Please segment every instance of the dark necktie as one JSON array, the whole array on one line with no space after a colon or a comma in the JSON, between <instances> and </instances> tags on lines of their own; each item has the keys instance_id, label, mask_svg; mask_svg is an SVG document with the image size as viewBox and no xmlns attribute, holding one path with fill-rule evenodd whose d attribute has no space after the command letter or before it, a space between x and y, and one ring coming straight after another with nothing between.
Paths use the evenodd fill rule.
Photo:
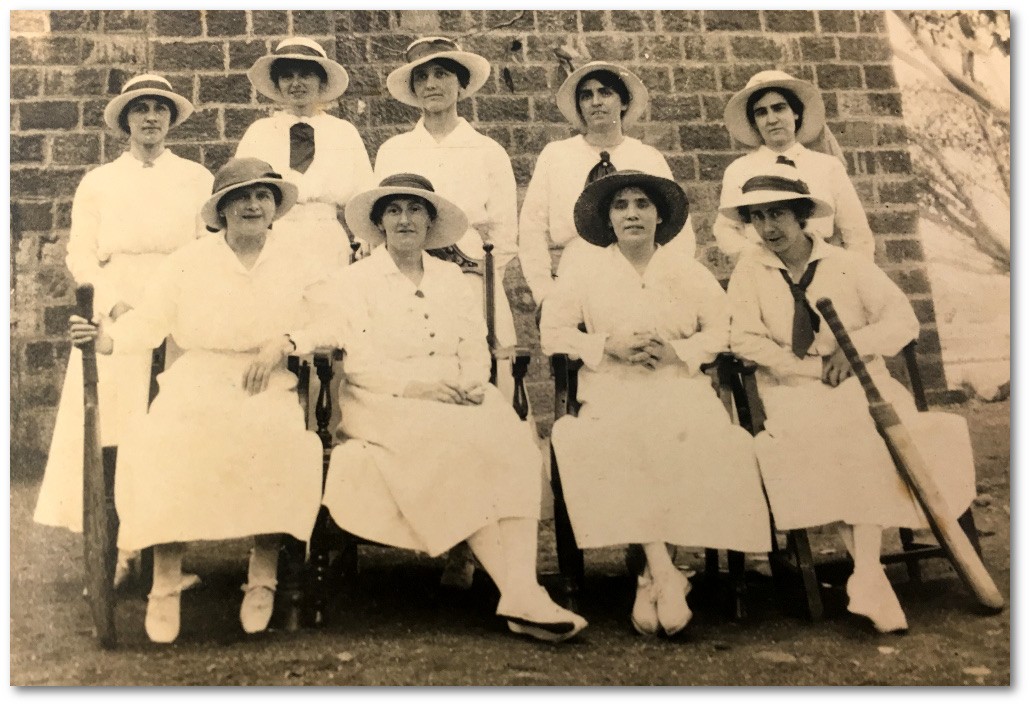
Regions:
<instances>
[{"instance_id":1,"label":"dark necktie","mask_svg":"<svg viewBox=\"0 0 1030 706\"><path fill-rule=\"evenodd\" d=\"M290 127L290 168L301 173L305 173L313 160L315 154L314 131L312 126L306 123L299 122Z\"/></svg>"},{"instance_id":2,"label":"dark necktie","mask_svg":"<svg viewBox=\"0 0 1030 706\"><path fill-rule=\"evenodd\" d=\"M812 308L805 296L805 292L813 279L819 260L813 260L807 267L799 282L795 284L786 270L779 270L789 287L794 300L794 311L792 333L792 350L795 356L800 359L804 359L815 337L815 333L820 327L820 320L818 315Z\"/></svg>"},{"instance_id":3,"label":"dark necktie","mask_svg":"<svg viewBox=\"0 0 1030 706\"><path fill-rule=\"evenodd\" d=\"M605 176L615 173L618 169L611 163L608 151L600 151L600 161L589 171L585 184L588 185Z\"/></svg>"},{"instance_id":4,"label":"dark necktie","mask_svg":"<svg viewBox=\"0 0 1030 706\"><path fill-rule=\"evenodd\" d=\"M796 167L795 162L788 158L782 155L779 155L776 160L776 164L780 164L787 165L791 167Z\"/></svg>"}]
</instances>

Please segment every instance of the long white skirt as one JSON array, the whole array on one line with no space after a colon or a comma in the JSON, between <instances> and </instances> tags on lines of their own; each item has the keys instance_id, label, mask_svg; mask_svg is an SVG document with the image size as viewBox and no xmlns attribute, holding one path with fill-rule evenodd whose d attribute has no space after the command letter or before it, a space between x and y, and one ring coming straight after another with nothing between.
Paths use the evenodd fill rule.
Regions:
<instances>
[{"instance_id":1,"label":"long white skirt","mask_svg":"<svg viewBox=\"0 0 1030 706\"><path fill-rule=\"evenodd\" d=\"M850 524L872 524L887 527L926 528L926 518L898 471L868 411L867 402L858 379L853 376L834 389L814 379L797 385L762 385L761 392L767 416L766 430L755 438L759 462L777 527L783 530L815 526L838 521ZM975 465L966 421L958 415L936 412L918 413L907 390L883 371L873 375L882 396L892 404L932 472L954 518L966 510L975 496Z\"/></svg>"},{"instance_id":2,"label":"long white skirt","mask_svg":"<svg viewBox=\"0 0 1030 706\"><path fill-rule=\"evenodd\" d=\"M269 533L285 533L307 542L320 506L322 447L316 435L305 430L303 415L296 398L296 377L284 370L274 373L266 391L250 396L241 386L242 373L251 355L188 350L171 368L159 377L160 390L148 414L125 430L120 448L114 495L120 520L118 546L129 551L157 544L181 541L230 539Z\"/></svg>"},{"instance_id":3,"label":"long white skirt","mask_svg":"<svg viewBox=\"0 0 1030 706\"><path fill-rule=\"evenodd\" d=\"M349 439L333 450L323 501L338 526L361 537L386 544L439 555L488 524L507 518L540 518L541 457L529 425L521 421L496 389L488 386L484 402L476 407L379 395L346 385L341 395L342 419L341 432Z\"/></svg>"},{"instance_id":4,"label":"long white skirt","mask_svg":"<svg viewBox=\"0 0 1030 706\"><path fill-rule=\"evenodd\" d=\"M586 548L632 543L666 542L678 545L765 552L771 548L768 513L749 433L731 423L708 378L591 379L591 393L577 417L563 416L553 427L552 439L566 503L578 546Z\"/></svg>"}]
</instances>

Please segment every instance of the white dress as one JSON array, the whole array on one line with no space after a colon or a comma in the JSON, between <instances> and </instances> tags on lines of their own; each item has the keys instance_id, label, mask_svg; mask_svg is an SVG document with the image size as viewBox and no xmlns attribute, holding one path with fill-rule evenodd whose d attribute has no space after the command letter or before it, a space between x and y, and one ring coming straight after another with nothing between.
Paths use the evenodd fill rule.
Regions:
<instances>
[{"instance_id":1,"label":"white dress","mask_svg":"<svg viewBox=\"0 0 1030 706\"><path fill-rule=\"evenodd\" d=\"M243 373L260 345L304 323L303 286L297 279L294 256L271 237L251 270L244 267L219 233L199 239L168 258L157 271L141 305L108 327L117 350L147 348L171 333L185 352L159 379L160 391L147 414L128 427L120 445L114 496L120 521L118 547L129 551L167 542L228 539L268 533L286 533L307 542L320 506L322 449L318 436L305 430L303 413L298 404L295 376L283 367L272 374L267 390L250 396L242 387Z\"/></svg>"},{"instance_id":2,"label":"white dress","mask_svg":"<svg viewBox=\"0 0 1030 706\"><path fill-rule=\"evenodd\" d=\"M86 174L74 195L66 263L77 284L90 283L95 287L94 312L103 320L117 302L138 305L143 289L166 256L204 232L199 216L200 207L211 194L212 176L202 165L179 157L166 148L149 168L126 151L117 159ZM83 394L81 351L73 347L70 354L44 476L34 516L36 522L82 532ZM98 356L101 439L105 446L115 446L126 420L145 413L149 394L151 352Z\"/></svg>"},{"instance_id":3,"label":"white dress","mask_svg":"<svg viewBox=\"0 0 1030 706\"><path fill-rule=\"evenodd\" d=\"M578 237L573 218L574 205L584 188L590 171L599 162L602 149L609 152L611 163L619 170L632 169L670 179L674 177L664 157L657 149L627 135L617 147L603 148L590 145L582 134L570 138L548 143L539 156L526 192L519 218L519 257L524 275L537 303L542 303L553 288L553 279L558 270L558 264L564 250L569 247L577 249L588 244ZM696 239L689 216L683 231L668 244L693 258L696 250Z\"/></svg>"},{"instance_id":4,"label":"white dress","mask_svg":"<svg viewBox=\"0 0 1030 706\"><path fill-rule=\"evenodd\" d=\"M331 314L311 329L294 335L300 354L326 343L346 349L340 397L342 423L337 433L345 440L333 450L323 501L340 527L369 540L439 555L488 524L509 517L539 518L541 457L528 424L521 421L497 389L488 385L489 361L484 321L477 297L456 265L423 254L424 276L417 287L398 270L387 250L381 247L339 275ZM466 406L401 397L408 382L445 379L484 384L487 394L483 404Z\"/></svg>"},{"instance_id":5,"label":"white dress","mask_svg":"<svg viewBox=\"0 0 1030 706\"><path fill-rule=\"evenodd\" d=\"M517 253L517 198L516 183L509 156L500 144L475 130L464 118L460 118L457 127L440 141L428 133L421 118L412 130L390 138L378 150L375 165L376 182L396 173L417 173L429 179L435 191L462 208L469 221L469 228L456 245L473 260L484 257L483 243L489 241L494 245L495 291L495 333L500 349L516 346L516 332L512 312L503 284L505 267ZM483 279L476 274L466 273L470 283L476 290L482 304L485 291Z\"/></svg>"},{"instance_id":6,"label":"white dress","mask_svg":"<svg viewBox=\"0 0 1030 706\"><path fill-rule=\"evenodd\" d=\"M670 247L659 247L641 277L615 244L605 249L596 248L565 269L542 310L541 341L545 353L565 352L584 360L579 375L580 413L558 419L551 434L567 506L578 545L584 547L665 541L673 544L761 552L770 550L768 514L749 433L732 423L701 366L727 348L729 318L725 295L711 273L697 261ZM679 361L654 370L621 362L603 354L608 336L653 331L672 344ZM588 332L576 329L582 321Z\"/></svg>"},{"instance_id":7,"label":"white dress","mask_svg":"<svg viewBox=\"0 0 1030 706\"><path fill-rule=\"evenodd\" d=\"M763 145L732 162L724 173L719 204L725 204L739 197L745 182L750 178L761 173L763 167L774 165L780 155L794 162L799 175L813 194L827 202L835 210L831 216L810 219L806 226L807 232L824 240L833 237L836 228L840 231L842 244L848 249L860 253L872 262L875 249L875 241L860 199L843 163L837 157L812 150L797 143L780 154ZM713 225L713 234L720 249L728 255L735 256L751 246L760 247L761 239L754 227L718 214Z\"/></svg>"},{"instance_id":8,"label":"white dress","mask_svg":"<svg viewBox=\"0 0 1030 706\"><path fill-rule=\"evenodd\" d=\"M305 282L316 282L349 263L351 251L347 234L337 217L337 209L345 206L352 196L372 186L372 169L364 143L356 128L349 122L322 112L310 117L299 117L281 110L270 117L257 120L247 129L236 150L236 157L256 157L269 163L279 173L299 188L298 203L274 226L275 237L285 240L294 248L306 254L302 261L306 269ZM290 168L290 127L299 122L310 124L314 131L315 153L310 166L302 173Z\"/></svg>"},{"instance_id":9,"label":"white dress","mask_svg":"<svg viewBox=\"0 0 1030 706\"><path fill-rule=\"evenodd\" d=\"M821 383L822 357L835 351L837 343L823 320L806 357L800 360L790 351L794 300L781 274L782 262L766 248L756 248L743 254L730 280L729 293L732 308L731 345L734 352L758 363L757 380L767 418L764 431L755 439L759 465L778 529L807 527L836 522L926 528L925 517L899 475L867 409L867 402L856 376L834 388ZM962 416L937 412L918 413L906 388L889 376L882 356L894 355L919 333L919 323L906 297L881 269L863 257L813 237L811 260L821 261L805 294L810 303L828 296L860 354L876 356L867 366L883 398L892 403L935 476L954 518L964 512L975 496L975 471L968 429Z\"/></svg>"}]
</instances>

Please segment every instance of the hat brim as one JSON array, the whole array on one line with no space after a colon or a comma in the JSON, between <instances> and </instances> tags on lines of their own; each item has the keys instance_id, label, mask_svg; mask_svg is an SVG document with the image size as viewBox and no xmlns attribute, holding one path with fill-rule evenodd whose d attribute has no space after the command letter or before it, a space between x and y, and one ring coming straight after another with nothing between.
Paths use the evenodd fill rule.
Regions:
<instances>
[{"instance_id":1,"label":"hat brim","mask_svg":"<svg viewBox=\"0 0 1030 706\"><path fill-rule=\"evenodd\" d=\"M649 91L639 77L625 68L616 64L598 61L589 63L572 72L563 82L556 93L556 102L560 111L569 123L583 133L587 133L587 126L577 108L576 89L583 77L595 71L610 71L622 80L630 94L630 102L622 118L622 126L624 130L640 120L649 102Z\"/></svg>"},{"instance_id":2,"label":"hat brim","mask_svg":"<svg viewBox=\"0 0 1030 706\"><path fill-rule=\"evenodd\" d=\"M129 135L128 131L124 130L119 123L119 119L130 102L140 97L155 96L162 97L172 102L176 107L176 119L170 123L169 129L181 124L187 120L195 110L193 104L187 99L175 92L152 88L139 88L141 89L130 90L115 97L106 105L104 112L104 121L108 127L123 134Z\"/></svg>"},{"instance_id":3,"label":"hat brim","mask_svg":"<svg viewBox=\"0 0 1030 706\"><path fill-rule=\"evenodd\" d=\"M298 196L298 187L285 179L255 178L228 186L212 194L201 208L201 217L208 228L215 231L224 229L224 225L218 215L217 210L218 204L225 196L233 191L255 184L266 184L278 188L282 196L281 201L277 206L273 221L277 220L283 216L296 204Z\"/></svg>"},{"instance_id":4,"label":"hat brim","mask_svg":"<svg viewBox=\"0 0 1030 706\"><path fill-rule=\"evenodd\" d=\"M656 194L668 210L662 217L662 222L656 225L655 242L660 245L666 244L678 235L685 225L689 212L689 203L686 193L675 181L644 173L615 172L587 185L577 200L574 209L574 222L580 237L594 245L606 247L618 241L610 225L609 213L606 206L620 189L638 187L650 194Z\"/></svg>"},{"instance_id":5,"label":"hat brim","mask_svg":"<svg viewBox=\"0 0 1030 706\"><path fill-rule=\"evenodd\" d=\"M426 56L397 68L388 75L386 83L388 91L393 98L405 104L418 108L422 108L422 103L412 91L410 77L415 68L437 59L446 58L457 62L470 71L469 84L459 93L459 99L470 97L481 89L489 78L491 69L490 62L482 56L466 51L453 50L441 52Z\"/></svg>"},{"instance_id":6,"label":"hat brim","mask_svg":"<svg viewBox=\"0 0 1030 706\"><path fill-rule=\"evenodd\" d=\"M286 99L271 77L271 67L276 60L290 59L315 63L321 66L326 72L328 81L321 90L318 101L325 103L331 102L344 94L349 86L349 75L342 65L332 60L305 54L281 54L279 55L265 55L256 60L254 64L247 72L247 76L258 92L267 97L277 102L283 103Z\"/></svg>"},{"instance_id":7,"label":"hat brim","mask_svg":"<svg viewBox=\"0 0 1030 706\"><path fill-rule=\"evenodd\" d=\"M434 192L416 188L396 186L398 187L378 187L358 194L349 200L345 209L345 220L348 228L355 237L367 242L373 247L385 242L385 236L371 220L371 211L375 203L383 197L409 195L424 198L436 208L437 214L430 227L423 248L425 250L443 248L457 243L468 229L468 219L461 208Z\"/></svg>"},{"instance_id":8,"label":"hat brim","mask_svg":"<svg viewBox=\"0 0 1030 706\"><path fill-rule=\"evenodd\" d=\"M825 125L825 105L820 92L812 83L798 79L775 79L756 84L745 88L733 95L728 102L724 112L724 119L727 129L733 138L746 145L756 147L763 144L762 135L749 123L746 112L748 100L755 92L770 88L782 88L792 91L805 107L800 128L796 132L795 139L802 144L808 144L817 138Z\"/></svg>"},{"instance_id":9,"label":"hat brim","mask_svg":"<svg viewBox=\"0 0 1030 706\"><path fill-rule=\"evenodd\" d=\"M813 203L815 207L810 217L815 218L832 216L834 211L831 205L815 195L800 195L795 192L767 190L760 190L742 194L731 203L719 206L719 213L737 222L745 222L738 212L738 208L742 207L786 201L807 199Z\"/></svg>"}]
</instances>

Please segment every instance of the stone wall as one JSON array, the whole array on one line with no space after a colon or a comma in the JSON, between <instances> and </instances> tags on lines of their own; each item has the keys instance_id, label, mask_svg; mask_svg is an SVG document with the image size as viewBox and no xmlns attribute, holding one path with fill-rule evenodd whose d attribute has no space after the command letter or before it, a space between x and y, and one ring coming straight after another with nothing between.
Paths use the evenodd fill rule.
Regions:
<instances>
[{"instance_id":1,"label":"stone wall","mask_svg":"<svg viewBox=\"0 0 1030 706\"><path fill-rule=\"evenodd\" d=\"M729 276L728 264L712 242L711 228L723 169L745 150L731 141L720 120L726 100L757 71L776 67L817 83L824 95L830 125L846 153L849 168L877 238L877 260L910 296L923 325L919 349L925 376L934 400L946 397L934 311L916 227L915 189L883 12L876 11L387 11L15 11L11 13L11 384L12 468L28 475L41 472L68 350L62 334L73 299L73 284L63 265L72 195L84 172L119 155L125 141L104 128L101 111L126 78L146 70L161 73L196 103L197 113L172 133L172 150L216 170L230 156L247 125L269 112L269 101L257 95L244 75L247 68L286 34L305 35L320 41L351 73L351 87L332 112L356 124L372 157L385 139L412 126L418 112L391 99L384 88L386 74L401 63L402 49L420 34L446 34L491 60L494 69L484 90L460 106L462 114L509 151L522 195L537 155L548 141L572 135L552 99L566 72L556 53L624 63L640 74L652 93L651 108L632 133L661 150L688 194L701 245L698 256L720 277ZM532 300L515 262L505 277L524 343L535 343ZM530 392L539 417L550 415L550 384L544 358L535 355Z\"/></svg>"}]
</instances>

